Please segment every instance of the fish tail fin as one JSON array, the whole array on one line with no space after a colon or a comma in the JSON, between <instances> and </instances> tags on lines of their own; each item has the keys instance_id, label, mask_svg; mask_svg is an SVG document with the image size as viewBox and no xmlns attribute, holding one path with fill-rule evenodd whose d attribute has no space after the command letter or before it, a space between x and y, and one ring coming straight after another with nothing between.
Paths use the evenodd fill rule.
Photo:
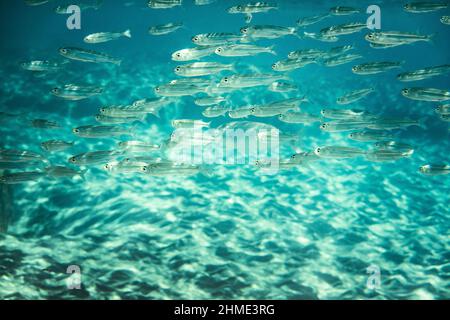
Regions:
<instances>
[{"instance_id":1,"label":"fish tail fin","mask_svg":"<svg viewBox=\"0 0 450 320\"><path fill-rule=\"evenodd\" d=\"M129 38L131 38L132 37L131 32L131 30L129 29L127 30L122 34L126 37Z\"/></svg>"},{"instance_id":2,"label":"fish tail fin","mask_svg":"<svg viewBox=\"0 0 450 320\"><path fill-rule=\"evenodd\" d=\"M275 49L275 45L271 45L273 46L268 47L269 51L267 51L271 54L276 56L277 54L277 52L273 49Z\"/></svg>"},{"instance_id":3,"label":"fish tail fin","mask_svg":"<svg viewBox=\"0 0 450 320\"><path fill-rule=\"evenodd\" d=\"M247 13L245 18L245 22L248 24L249 22L250 24L253 18L253 15L251 13Z\"/></svg>"},{"instance_id":4,"label":"fish tail fin","mask_svg":"<svg viewBox=\"0 0 450 320\"><path fill-rule=\"evenodd\" d=\"M118 65L116 66L121 66L122 62L122 60L117 60L113 61L113 64Z\"/></svg>"},{"instance_id":5,"label":"fish tail fin","mask_svg":"<svg viewBox=\"0 0 450 320\"><path fill-rule=\"evenodd\" d=\"M161 106L157 108L154 108L150 113L155 116L155 117L160 118L160 112L162 108L162 106Z\"/></svg>"}]
</instances>

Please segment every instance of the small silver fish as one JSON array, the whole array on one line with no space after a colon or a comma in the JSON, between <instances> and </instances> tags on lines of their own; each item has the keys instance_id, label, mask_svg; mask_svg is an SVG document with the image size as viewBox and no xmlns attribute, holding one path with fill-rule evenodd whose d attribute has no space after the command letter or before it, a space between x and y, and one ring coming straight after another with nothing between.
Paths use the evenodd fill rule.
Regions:
<instances>
[{"instance_id":1,"label":"small silver fish","mask_svg":"<svg viewBox=\"0 0 450 320\"><path fill-rule=\"evenodd\" d=\"M151 27L148 29L149 34L158 36L159 35L164 35L172 33L183 27L183 23L166 23L168 24L164 24Z\"/></svg>"},{"instance_id":2,"label":"small silver fish","mask_svg":"<svg viewBox=\"0 0 450 320\"><path fill-rule=\"evenodd\" d=\"M193 77L211 75L219 73L226 70L230 71L234 70L234 64L224 64L213 62L196 62L181 66L177 66L174 70L177 75L187 77Z\"/></svg>"},{"instance_id":3,"label":"small silver fish","mask_svg":"<svg viewBox=\"0 0 450 320\"><path fill-rule=\"evenodd\" d=\"M182 0L152 0L148 1L148 7L149 7L153 9L167 9L182 5Z\"/></svg>"},{"instance_id":4,"label":"small silver fish","mask_svg":"<svg viewBox=\"0 0 450 320\"><path fill-rule=\"evenodd\" d=\"M69 158L70 163L82 166L85 165L90 165L110 162L110 161L115 159L123 155L123 151L118 151L115 150L111 151L98 151L83 153Z\"/></svg>"},{"instance_id":5,"label":"small silver fish","mask_svg":"<svg viewBox=\"0 0 450 320\"><path fill-rule=\"evenodd\" d=\"M67 100L73 101L77 101L89 98L97 95L101 95L104 89L102 87L88 86L84 86L78 85L70 84L63 87L52 89L51 93L57 97Z\"/></svg>"},{"instance_id":6,"label":"small silver fish","mask_svg":"<svg viewBox=\"0 0 450 320\"><path fill-rule=\"evenodd\" d=\"M60 140L50 140L41 143L41 148L46 151L50 152L54 152L63 151L68 149L74 146L74 142L68 142Z\"/></svg>"},{"instance_id":7,"label":"small silver fish","mask_svg":"<svg viewBox=\"0 0 450 320\"><path fill-rule=\"evenodd\" d=\"M50 129L54 130L56 129L60 129L61 127L57 122L43 119L35 119L30 121L30 123L33 128L42 129Z\"/></svg>"},{"instance_id":8,"label":"small silver fish","mask_svg":"<svg viewBox=\"0 0 450 320\"><path fill-rule=\"evenodd\" d=\"M325 147L319 147L314 150L314 152L318 157L323 158L340 159L349 158L353 158L365 155L366 153L367 152L358 148L351 147L331 146L327 146Z\"/></svg>"},{"instance_id":9,"label":"small silver fish","mask_svg":"<svg viewBox=\"0 0 450 320\"><path fill-rule=\"evenodd\" d=\"M353 103L358 101L362 99L371 93L374 92L374 88L369 88L365 89L362 89L353 91L338 98L336 102L338 103L336 104L344 105Z\"/></svg>"},{"instance_id":10,"label":"small silver fish","mask_svg":"<svg viewBox=\"0 0 450 320\"><path fill-rule=\"evenodd\" d=\"M450 174L450 166L448 165L436 165L430 164L432 165L424 165L419 168L419 172L425 175L432 176L445 175Z\"/></svg>"},{"instance_id":11,"label":"small silver fish","mask_svg":"<svg viewBox=\"0 0 450 320\"><path fill-rule=\"evenodd\" d=\"M63 56L69 59L85 62L94 63L110 63L121 66L122 60L114 58L104 53L79 48L69 47L59 49L59 53Z\"/></svg>"},{"instance_id":12,"label":"small silver fish","mask_svg":"<svg viewBox=\"0 0 450 320\"><path fill-rule=\"evenodd\" d=\"M356 66L352 67L352 71L354 74L363 75L371 75L380 73L388 71L396 68L400 68L403 63L404 62L386 62L382 61L384 62L373 62L361 64Z\"/></svg>"},{"instance_id":13,"label":"small silver fish","mask_svg":"<svg viewBox=\"0 0 450 320\"><path fill-rule=\"evenodd\" d=\"M356 14L359 13L361 13L361 10L355 8L342 6L338 6L330 9L330 14L333 15L339 16Z\"/></svg>"},{"instance_id":14,"label":"small silver fish","mask_svg":"<svg viewBox=\"0 0 450 320\"><path fill-rule=\"evenodd\" d=\"M424 13L433 12L444 9L448 8L448 4L446 3L426 2L412 2L414 3L409 3L404 5L403 9L407 12L412 13Z\"/></svg>"},{"instance_id":15,"label":"small silver fish","mask_svg":"<svg viewBox=\"0 0 450 320\"><path fill-rule=\"evenodd\" d=\"M286 123L297 124L311 124L316 122L320 122L320 117L308 113L294 112L287 112L278 116L279 120Z\"/></svg>"},{"instance_id":16,"label":"small silver fish","mask_svg":"<svg viewBox=\"0 0 450 320\"><path fill-rule=\"evenodd\" d=\"M406 88L402 90L402 95L405 97L413 100L424 101L438 102L443 101L450 100L450 90L445 90L433 88L425 88L417 87L415 88Z\"/></svg>"},{"instance_id":17,"label":"small silver fish","mask_svg":"<svg viewBox=\"0 0 450 320\"><path fill-rule=\"evenodd\" d=\"M202 45L204 46L199 46L194 48L190 48L179 50L173 53L172 56L172 60L177 61L187 61L198 60L204 57L209 56L215 53L217 48L216 46Z\"/></svg>"},{"instance_id":18,"label":"small silver fish","mask_svg":"<svg viewBox=\"0 0 450 320\"><path fill-rule=\"evenodd\" d=\"M46 171L47 175L53 178L70 178L79 177L83 179L84 181L84 176L86 172L87 171L77 171L67 167L61 166L51 166L53 167L49 167L45 168L45 173Z\"/></svg>"},{"instance_id":19,"label":"small silver fish","mask_svg":"<svg viewBox=\"0 0 450 320\"><path fill-rule=\"evenodd\" d=\"M36 172L24 172L8 174L1 176L0 177L0 184L18 184L30 182L36 182L46 176L46 172L40 172L34 171Z\"/></svg>"},{"instance_id":20,"label":"small silver fish","mask_svg":"<svg viewBox=\"0 0 450 320\"><path fill-rule=\"evenodd\" d=\"M394 139L395 136L389 131L364 130L364 131L353 132L348 135L348 137L352 140L362 142L373 142L389 140Z\"/></svg>"},{"instance_id":21,"label":"small silver fish","mask_svg":"<svg viewBox=\"0 0 450 320\"><path fill-rule=\"evenodd\" d=\"M133 129L116 126L95 126L91 125L89 126L85 126L76 128L71 131L75 134L80 137L87 138L104 138L117 137L127 135L133 135Z\"/></svg>"},{"instance_id":22,"label":"small silver fish","mask_svg":"<svg viewBox=\"0 0 450 320\"><path fill-rule=\"evenodd\" d=\"M132 37L131 32L131 30L125 30L127 31L117 33L113 32L104 32L91 34L87 36L84 38L84 42L91 44L94 44L103 43L115 40L122 38L130 38Z\"/></svg>"}]
</instances>

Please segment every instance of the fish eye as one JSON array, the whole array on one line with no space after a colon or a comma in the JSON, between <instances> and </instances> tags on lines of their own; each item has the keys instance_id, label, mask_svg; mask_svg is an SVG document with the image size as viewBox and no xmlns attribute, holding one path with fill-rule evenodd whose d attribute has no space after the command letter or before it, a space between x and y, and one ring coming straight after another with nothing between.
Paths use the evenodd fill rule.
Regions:
<instances>
[{"instance_id":1,"label":"fish eye","mask_svg":"<svg viewBox=\"0 0 450 320\"><path fill-rule=\"evenodd\" d=\"M354 136L354 134L352 133L348 135L350 136L348 137L353 138Z\"/></svg>"},{"instance_id":2,"label":"fish eye","mask_svg":"<svg viewBox=\"0 0 450 320\"><path fill-rule=\"evenodd\" d=\"M197 36L196 35L193 39L194 42L198 42L199 41L199 37Z\"/></svg>"},{"instance_id":3,"label":"fish eye","mask_svg":"<svg viewBox=\"0 0 450 320\"><path fill-rule=\"evenodd\" d=\"M178 72L182 69L180 67L176 67L175 70L177 72Z\"/></svg>"},{"instance_id":4,"label":"fish eye","mask_svg":"<svg viewBox=\"0 0 450 320\"><path fill-rule=\"evenodd\" d=\"M370 39L374 38L374 35L373 34L369 34L368 37Z\"/></svg>"},{"instance_id":5,"label":"fish eye","mask_svg":"<svg viewBox=\"0 0 450 320\"><path fill-rule=\"evenodd\" d=\"M160 90L160 87L156 87L155 90L157 92L161 91Z\"/></svg>"},{"instance_id":6,"label":"fish eye","mask_svg":"<svg viewBox=\"0 0 450 320\"><path fill-rule=\"evenodd\" d=\"M229 81L227 77L225 77L224 79L223 77L223 82L227 83Z\"/></svg>"},{"instance_id":7,"label":"fish eye","mask_svg":"<svg viewBox=\"0 0 450 320\"><path fill-rule=\"evenodd\" d=\"M62 48L61 50L60 48L60 51L61 53L66 54L67 53L67 49Z\"/></svg>"},{"instance_id":8,"label":"fish eye","mask_svg":"<svg viewBox=\"0 0 450 320\"><path fill-rule=\"evenodd\" d=\"M147 166L144 166L141 168L142 172L147 172L148 170Z\"/></svg>"},{"instance_id":9,"label":"fish eye","mask_svg":"<svg viewBox=\"0 0 450 320\"><path fill-rule=\"evenodd\" d=\"M180 53L176 53L176 57L180 58L181 56L181 54Z\"/></svg>"},{"instance_id":10,"label":"fish eye","mask_svg":"<svg viewBox=\"0 0 450 320\"><path fill-rule=\"evenodd\" d=\"M355 66L353 67L352 68L353 71L357 71L358 69L359 68Z\"/></svg>"},{"instance_id":11,"label":"fish eye","mask_svg":"<svg viewBox=\"0 0 450 320\"><path fill-rule=\"evenodd\" d=\"M256 109L257 108L251 108L250 111L251 113L255 113Z\"/></svg>"},{"instance_id":12,"label":"fish eye","mask_svg":"<svg viewBox=\"0 0 450 320\"><path fill-rule=\"evenodd\" d=\"M219 49L218 47L216 51L220 53L221 51L222 53L222 49L220 46Z\"/></svg>"},{"instance_id":13,"label":"fish eye","mask_svg":"<svg viewBox=\"0 0 450 320\"><path fill-rule=\"evenodd\" d=\"M70 162L75 163L76 161L76 159L77 158L73 157L69 159Z\"/></svg>"},{"instance_id":14,"label":"fish eye","mask_svg":"<svg viewBox=\"0 0 450 320\"><path fill-rule=\"evenodd\" d=\"M110 167L110 166L111 165L107 164L103 167L108 170Z\"/></svg>"},{"instance_id":15,"label":"fish eye","mask_svg":"<svg viewBox=\"0 0 450 320\"><path fill-rule=\"evenodd\" d=\"M76 128L74 130L73 128L73 133L77 134L80 133L80 130Z\"/></svg>"},{"instance_id":16,"label":"fish eye","mask_svg":"<svg viewBox=\"0 0 450 320\"><path fill-rule=\"evenodd\" d=\"M403 94L408 94L409 90L410 89L404 89L402 90Z\"/></svg>"},{"instance_id":17,"label":"fish eye","mask_svg":"<svg viewBox=\"0 0 450 320\"><path fill-rule=\"evenodd\" d=\"M246 28L242 28L241 31L242 33L246 34L248 31L248 29Z\"/></svg>"},{"instance_id":18,"label":"fish eye","mask_svg":"<svg viewBox=\"0 0 450 320\"><path fill-rule=\"evenodd\" d=\"M273 71L274 70L277 68L277 64L273 64L272 67Z\"/></svg>"},{"instance_id":19,"label":"fish eye","mask_svg":"<svg viewBox=\"0 0 450 320\"><path fill-rule=\"evenodd\" d=\"M105 113L106 112L106 108L101 108L100 111L101 113Z\"/></svg>"},{"instance_id":20,"label":"fish eye","mask_svg":"<svg viewBox=\"0 0 450 320\"><path fill-rule=\"evenodd\" d=\"M325 115L325 110L322 109L320 112L322 115Z\"/></svg>"},{"instance_id":21,"label":"fish eye","mask_svg":"<svg viewBox=\"0 0 450 320\"><path fill-rule=\"evenodd\" d=\"M316 153L320 153L321 152L321 148L316 148L315 152L316 150Z\"/></svg>"},{"instance_id":22,"label":"fish eye","mask_svg":"<svg viewBox=\"0 0 450 320\"><path fill-rule=\"evenodd\" d=\"M52 93L58 93L59 89L57 88L53 88L52 91Z\"/></svg>"},{"instance_id":23,"label":"fish eye","mask_svg":"<svg viewBox=\"0 0 450 320\"><path fill-rule=\"evenodd\" d=\"M323 124L319 127L322 129L326 129L327 125L325 124Z\"/></svg>"}]
</instances>

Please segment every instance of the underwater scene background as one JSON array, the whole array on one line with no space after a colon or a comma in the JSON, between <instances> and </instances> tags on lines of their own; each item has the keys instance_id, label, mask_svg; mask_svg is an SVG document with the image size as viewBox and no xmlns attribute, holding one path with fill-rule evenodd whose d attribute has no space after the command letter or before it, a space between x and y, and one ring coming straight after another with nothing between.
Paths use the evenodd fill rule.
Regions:
<instances>
[{"instance_id":1,"label":"underwater scene background","mask_svg":"<svg viewBox=\"0 0 450 320\"><path fill-rule=\"evenodd\" d=\"M385 49L372 49L364 38L369 30L343 36L333 43L292 36L257 41L257 45L274 46L275 55L263 54L251 57L228 58L212 55L200 61L236 62L235 71L225 71L211 77L215 81L233 73L274 73L271 66L294 50L313 48L327 50L337 46L353 45L362 58L333 68L314 63L286 74L299 90L283 93L269 91L266 87L247 88L222 94L226 99L222 105L232 108L306 96L309 102L301 105L302 111L318 115L323 108L357 108L390 118L420 119L423 125L393 131L397 140L414 146L414 155L391 162L373 162L361 157L349 159L322 159L267 175L251 162L245 165L211 165L206 172L188 176L173 174L161 176L109 172L100 164L80 168L69 163L69 157L88 151L117 149L117 143L131 137L88 139L73 136L72 128L96 124L94 117L102 106L128 105L139 99L156 97L154 87L181 78L172 72L176 66L188 63L172 61L170 56L177 50L194 47L191 36L212 32L238 33L246 24L244 15L228 13L226 9L243 1L220 1L197 7L192 0L170 9L150 9L144 1L111 1L96 9L82 10L80 30L69 30L66 25L69 15L56 14L54 8L64 1L54 1L33 7L22 1L1 1L0 6L0 75L0 148L32 151L45 155L51 164L86 171L83 178L42 178L37 181L12 185L0 183L0 297L4 299L446 299L450 298L449 205L449 175L429 176L419 173L420 166L430 164L449 164L449 125L434 112L438 103L407 99L400 94L404 87L428 87L450 90L449 73L410 84L396 80L397 73L450 63L450 26L440 22L441 16L449 14L449 9L420 14L406 12L401 1L277 1L278 10L254 14L250 25L294 26L299 18L323 14L336 5L360 8L361 13L345 16L331 16L303 30L315 33L326 27L351 22L366 22L366 7L375 4L381 7L382 31L396 30L434 36L432 40ZM373 143L354 141L348 138L349 132L323 132L319 122L308 125L282 123L277 117L230 119L227 115L209 119L201 115L204 108L194 104L195 97L207 96L201 93L194 96L177 97L156 116L148 115L143 123L134 123L134 139L159 145L171 136L173 119L195 119L210 122L213 129L233 121L255 121L271 124L283 132L299 135L295 143L283 146L279 157L288 159L293 153L313 151L320 146L347 146L369 150ZM72 60L60 71L39 75L23 69L20 63L36 60L64 60L57 50L63 47L75 47L100 51L121 59L121 65L86 63ZM72 82L104 87L103 94L79 101L64 100L52 94L52 89ZM352 74L352 65L373 61L404 61L400 68L374 75ZM86 44L82 38L96 32L122 32L131 29L132 37L100 44ZM349 106L336 105L336 99L350 91L374 87L374 93ZM41 149L40 143L53 139L76 142L69 150L50 153ZM155 36L148 33L148 27L182 21L183 27L167 35ZM68 266L80 266L82 289L68 290ZM56 121L62 127L52 130L39 129L29 123L33 118ZM23 168L12 168L2 163L0 174L41 170L36 164ZM368 285L374 267L380 271L377 287Z\"/></svg>"}]
</instances>

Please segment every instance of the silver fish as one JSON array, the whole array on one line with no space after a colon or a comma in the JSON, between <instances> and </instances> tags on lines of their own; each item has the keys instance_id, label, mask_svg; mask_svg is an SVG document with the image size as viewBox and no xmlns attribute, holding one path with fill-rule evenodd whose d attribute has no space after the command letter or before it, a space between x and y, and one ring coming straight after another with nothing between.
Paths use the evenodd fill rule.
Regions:
<instances>
[{"instance_id":1,"label":"silver fish","mask_svg":"<svg viewBox=\"0 0 450 320\"><path fill-rule=\"evenodd\" d=\"M296 84L283 81L274 81L268 88L269 90L273 92L283 92L281 93L287 92L296 91L299 89L297 85Z\"/></svg>"},{"instance_id":2,"label":"silver fish","mask_svg":"<svg viewBox=\"0 0 450 320\"><path fill-rule=\"evenodd\" d=\"M35 60L37 61L22 62L21 67L25 70L35 72L57 72L63 69L69 62L67 61L60 61L62 62L54 61L47 61Z\"/></svg>"},{"instance_id":3,"label":"silver fish","mask_svg":"<svg viewBox=\"0 0 450 320\"><path fill-rule=\"evenodd\" d=\"M104 32L91 34L85 37L84 40L85 43L94 44L103 43L115 40L122 38L131 38L131 31L129 30L125 30L127 31L117 33L115 32Z\"/></svg>"},{"instance_id":4,"label":"silver fish","mask_svg":"<svg viewBox=\"0 0 450 320\"><path fill-rule=\"evenodd\" d=\"M215 62L196 62L181 66L177 66L174 70L177 75L187 77L193 77L211 75L219 73L226 70L230 71L234 70L234 64L223 64Z\"/></svg>"},{"instance_id":5,"label":"silver fish","mask_svg":"<svg viewBox=\"0 0 450 320\"><path fill-rule=\"evenodd\" d=\"M213 118L223 116L229 111L229 108L225 107L217 106L213 106L215 107L209 107L202 112L202 115L208 118Z\"/></svg>"},{"instance_id":6,"label":"silver fish","mask_svg":"<svg viewBox=\"0 0 450 320\"><path fill-rule=\"evenodd\" d=\"M349 158L353 158L365 155L366 153L367 152L358 148L351 147L331 146L326 146L324 147L319 147L314 150L314 152L318 157L323 158L340 159Z\"/></svg>"},{"instance_id":7,"label":"silver fish","mask_svg":"<svg viewBox=\"0 0 450 320\"><path fill-rule=\"evenodd\" d=\"M446 25L450 25L450 16L442 16L440 19L441 23L445 24Z\"/></svg>"},{"instance_id":8,"label":"silver fish","mask_svg":"<svg viewBox=\"0 0 450 320\"><path fill-rule=\"evenodd\" d=\"M402 95L407 98L414 100L423 101L427 101L436 102L450 100L450 91L446 90L439 89L433 88L425 88L417 87L415 88L406 88L402 90Z\"/></svg>"},{"instance_id":9,"label":"silver fish","mask_svg":"<svg viewBox=\"0 0 450 320\"><path fill-rule=\"evenodd\" d=\"M359 13L361 13L361 10L355 8L342 6L338 6L330 9L330 14L333 15L339 16L356 14Z\"/></svg>"},{"instance_id":10,"label":"silver fish","mask_svg":"<svg viewBox=\"0 0 450 320\"><path fill-rule=\"evenodd\" d=\"M249 106L250 107L243 107L232 110L229 111L228 114L230 118L235 119L245 118L251 115L251 111L253 107Z\"/></svg>"},{"instance_id":11,"label":"silver fish","mask_svg":"<svg viewBox=\"0 0 450 320\"><path fill-rule=\"evenodd\" d=\"M325 19L326 18L330 17L330 14L328 13L325 14L301 18L297 20L297 26L300 27L305 27L310 25L315 24Z\"/></svg>"},{"instance_id":12,"label":"silver fish","mask_svg":"<svg viewBox=\"0 0 450 320\"><path fill-rule=\"evenodd\" d=\"M374 90L373 88L368 88L366 89L362 89L353 91L342 96L337 99L337 104L344 105L353 103L360 100L365 97L369 94L375 91Z\"/></svg>"},{"instance_id":13,"label":"silver fish","mask_svg":"<svg viewBox=\"0 0 450 320\"><path fill-rule=\"evenodd\" d=\"M183 23L168 23L166 24L154 26L149 28L148 32L152 35L165 35L174 32L183 27Z\"/></svg>"},{"instance_id":14,"label":"silver fish","mask_svg":"<svg viewBox=\"0 0 450 320\"><path fill-rule=\"evenodd\" d=\"M121 65L122 60L111 57L104 53L94 51L71 47L68 47L59 49L59 53L63 56L69 59L85 62L94 63L111 63L117 65Z\"/></svg>"},{"instance_id":15,"label":"silver fish","mask_svg":"<svg viewBox=\"0 0 450 320\"><path fill-rule=\"evenodd\" d=\"M90 165L95 164L106 163L111 161L123 155L123 151L118 151L115 150L111 151L98 151L83 153L69 158L70 163L82 166L83 165Z\"/></svg>"},{"instance_id":16,"label":"silver fish","mask_svg":"<svg viewBox=\"0 0 450 320\"><path fill-rule=\"evenodd\" d=\"M204 34L199 34L193 37L192 36L192 41L196 44L202 46L217 46L231 44L239 42L243 40L243 36L230 33L206 33Z\"/></svg>"},{"instance_id":17,"label":"silver fish","mask_svg":"<svg viewBox=\"0 0 450 320\"><path fill-rule=\"evenodd\" d=\"M369 75L376 74L388 71L396 68L400 68L403 63L404 62L369 62L371 63L366 63L358 65L352 67L352 71L354 74L363 75Z\"/></svg>"},{"instance_id":18,"label":"silver fish","mask_svg":"<svg viewBox=\"0 0 450 320\"><path fill-rule=\"evenodd\" d=\"M442 75L449 73L450 73L450 65L439 65L441 66L427 67L429 68L420 69L415 71L402 73L397 76L397 79L404 82L415 81L427 79L437 76Z\"/></svg>"},{"instance_id":19,"label":"silver fish","mask_svg":"<svg viewBox=\"0 0 450 320\"><path fill-rule=\"evenodd\" d=\"M414 151L414 147L408 144L399 142L397 141L379 141L374 144L374 148L378 150L386 150L397 151L399 152L412 154Z\"/></svg>"},{"instance_id":20,"label":"silver fish","mask_svg":"<svg viewBox=\"0 0 450 320\"><path fill-rule=\"evenodd\" d=\"M389 131L385 131L365 130L363 131L353 132L348 135L348 137L352 140L362 142L372 142L390 140L395 138L395 136Z\"/></svg>"},{"instance_id":21,"label":"silver fish","mask_svg":"<svg viewBox=\"0 0 450 320\"><path fill-rule=\"evenodd\" d=\"M274 46L266 47L262 47L254 45L246 44L231 44L233 45L222 46L218 47L215 51L216 55L227 57L233 57L254 56L263 53L268 53L276 56L276 52L274 50Z\"/></svg>"},{"instance_id":22,"label":"silver fish","mask_svg":"<svg viewBox=\"0 0 450 320\"><path fill-rule=\"evenodd\" d=\"M366 28L367 28L367 23L346 23L348 24L344 24L328 27L321 30L320 29L320 33L322 36L329 37L338 37L343 35L347 35L359 32Z\"/></svg>"},{"instance_id":23,"label":"silver fish","mask_svg":"<svg viewBox=\"0 0 450 320\"><path fill-rule=\"evenodd\" d=\"M208 97L200 98L195 100L194 103L199 106L210 106L219 104L227 100L223 97L217 96L219 97Z\"/></svg>"},{"instance_id":24,"label":"silver fish","mask_svg":"<svg viewBox=\"0 0 450 320\"><path fill-rule=\"evenodd\" d=\"M149 152L153 151L160 150L160 145L153 144L140 141L124 141L118 143L118 147L123 150L125 150L129 152Z\"/></svg>"},{"instance_id":25,"label":"silver fish","mask_svg":"<svg viewBox=\"0 0 450 320\"><path fill-rule=\"evenodd\" d=\"M72 5L77 5L80 9L82 11L89 9L91 9L98 10L103 4L103 0L95 0L91 1L82 2L78 1L71 1L71 4L61 5L60 5L55 8L55 12L58 14L67 14L73 12L68 8Z\"/></svg>"},{"instance_id":26,"label":"silver fish","mask_svg":"<svg viewBox=\"0 0 450 320\"><path fill-rule=\"evenodd\" d=\"M173 120L172 123L172 127L176 129L191 128L197 127L195 128L209 127L210 123L211 122L206 122L199 120L183 119L179 119L177 120Z\"/></svg>"},{"instance_id":27,"label":"silver fish","mask_svg":"<svg viewBox=\"0 0 450 320\"><path fill-rule=\"evenodd\" d=\"M148 7L149 7L153 9L167 9L182 5L182 0L152 0L148 1Z\"/></svg>"},{"instance_id":28,"label":"silver fish","mask_svg":"<svg viewBox=\"0 0 450 320\"><path fill-rule=\"evenodd\" d=\"M385 162L396 161L401 159L411 157L412 153L398 151L392 150L372 150L366 154L366 159L370 161L377 162Z\"/></svg>"},{"instance_id":29,"label":"silver fish","mask_svg":"<svg viewBox=\"0 0 450 320\"><path fill-rule=\"evenodd\" d=\"M412 13L423 13L434 12L439 10L448 8L448 4L446 3L426 2L412 2L414 3L409 3L404 5L403 9L407 12Z\"/></svg>"},{"instance_id":30,"label":"silver fish","mask_svg":"<svg viewBox=\"0 0 450 320\"><path fill-rule=\"evenodd\" d=\"M342 55L324 60L323 63L328 67L332 67L337 66L351 62L357 59L363 58L361 57L363 56L356 54L348 54L346 55Z\"/></svg>"},{"instance_id":31,"label":"silver fish","mask_svg":"<svg viewBox=\"0 0 450 320\"><path fill-rule=\"evenodd\" d=\"M278 116L279 120L286 123L297 124L312 124L310 123L320 122L320 117L311 114L298 112L287 112Z\"/></svg>"},{"instance_id":32,"label":"silver fish","mask_svg":"<svg viewBox=\"0 0 450 320\"><path fill-rule=\"evenodd\" d=\"M251 14L258 13L265 13L271 11L269 10L274 10L278 9L277 5L275 4L270 4L266 2L254 2L250 3L229 7L227 11L231 14L245 14L246 18L246 23L250 23L252 21L253 15Z\"/></svg>"},{"instance_id":33,"label":"silver fish","mask_svg":"<svg viewBox=\"0 0 450 320\"><path fill-rule=\"evenodd\" d=\"M127 135L133 135L133 129L116 126L97 126L89 125L91 126L86 126L75 128L72 132L76 135L80 137L87 138L105 138L122 136Z\"/></svg>"},{"instance_id":34,"label":"silver fish","mask_svg":"<svg viewBox=\"0 0 450 320\"><path fill-rule=\"evenodd\" d=\"M293 35L299 37L297 33L297 28L293 27L286 27L270 25L255 25L253 26L249 26L241 28L240 30L243 35L252 39L274 39L290 35Z\"/></svg>"},{"instance_id":35,"label":"silver fish","mask_svg":"<svg viewBox=\"0 0 450 320\"><path fill-rule=\"evenodd\" d=\"M46 151L50 152L54 152L63 151L68 149L74 146L74 142L68 142L60 140L50 140L41 143L41 148Z\"/></svg>"},{"instance_id":36,"label":"silver fish","mask_svg":"<svg viewBox=\"0 0 450 320\"><path fill-rule=\"evenodd\" d=\"M450 104L446 104L444 105L440 105L435 108L435 112L438 114L442 115L446 115L450 114Z\"/></svg>"},{"instance_id":37,"label":"silver fish","mask_svg":"<svg viewBox=\"0 0 450 320\"><path fill-rule=\"evenodd\" d=\"M53 178L70 178L79 177L83 179L86 172L87 171L77 171L67 167L61 166L54 166L50 167L44 168L47 175Z\"/></svg>"},{"instance_id":38,"label":"silver fish","mask_svg":"<svg viewBox=\"0 0 450 320\"><path fill-rule=\"evenodd\" d=\"M39 172L35 171L37 172L24 172L8 174L1 176L0 177L0 184L17 184L31 182L36 182L46 176L46 172Z\"/></svg>"},{"instance_id":39,"label":"silver fish","mask_svg":"<svg viewBox=\"0 0 450 320\"><path fill-rule=\"evenodd\" d=\"M86 99L97 95L101 95L104 89L102 87L90 86L85 86L70 84L60 88L56 88L52 89L51 93L56 96L63 99L72 101L76 101Z\"/></svg>"},{"instance_id":40,"label":"silver fish","mask_svg":"<svg viewBox=\"0 0 450 320\"><path fill-rule=\"evenodd\" d=\"M172 56L172 60L177 61L187 61L198 60L204 57L209 56L215 53L217 47L215 46L210 46L202 45L204 46L199 46L194 48L190 48L179 50L173 53Z\"/></svg>"},{"instance_id":41,"label":"silver fish","mask_svg":"<svg viewBox=\"0 0 450 320\"><path fill-rule=\"evenodd\" d=\"M23 163L44 162L48 162L48 161L45 157L40 154L31 151L23 150L0 149L0 163Z\"/></svg>"},{"instance_id":42,"label":"silver fish","mask_svg":"<svg viewBox=\"0 0 450 320\"><path fill-rule=\"evenodd\" d=\"M441 175L445 175L450 174L450 166L448 165L436 165L430 164L432 165L424 165L419 168L419 172L425 175L434 176Z\"/></svg>"},{"instance_id":43,"label":"silver fish","mask_svg":"<svg viewBox=\"0 0 450 320\"><path fill-rule=\"evenodd\" d=\"M364 110L358 109L324 109L320 111L322 112L321 113L325 118L341 120L345 120L360 121L358 122L372 120L377 118L378 117Z\"/></svg>"},{"instance_id":44,"label":"silver fish","mask_svg":"<svg viewBox=\"0 0 450 320\"><path fill-rule=\"evenodd\" d=\"M366 35L365 38L368 42L384 46L390 46L392 47L401 45L410 44L422 41L427 42L431 42L434 36L435 35L423 35L412 33L397 31L386 31L382 32L373 32Z\"/></svg>"},{"instance_id":45,"label":"silver fish","mask_svg":"<svg viewBox=\"0 0 450 320\"><path fill-rule=\"evenodd\" d=\"M30 121L30 123L33 128L42 129L51 129L55 130L56 129L60 129L61 127L57 122L43 119L35 119Z\"/></svg>"},{"instance_id":46,"label":"silver fish","mask_svg":"<svg viewBox=\"0 0 450 320\"><path fill-rule=\"evenodd\" d=\"M302 58L300 59L290 59L279 61L272 65L272 69L275 71L280 72L290 71L298 69L304 67L309 64L318 63L316 58Z\"/></svg>"},{"instance_id":47,"label":"silver fish","mask_svg":"<svg viewBox=\"0 0 450 320\"><path fill-rule=\"evenodd\" d=\"M220 86L225 87L235 88L237 89L253 87L262 86L268 86L272 83L279 80L287 80L290 78L286 76L278 74L236 74L222 78L220 82Z\"/></svg>"},{"instance_id":48,"label":"silver fish","mask_svg":"<svg viewBox=\"0 0 450 320\"><path fill-rule=\"evenodd\" d=\"M95 120L100 123L103 124L124 124L136 122L143 122L145 118L145 114L140 114L135 116L119 117L113 117L100 114L99 114L95 116Z\"/></svg>"}]
</instances>

